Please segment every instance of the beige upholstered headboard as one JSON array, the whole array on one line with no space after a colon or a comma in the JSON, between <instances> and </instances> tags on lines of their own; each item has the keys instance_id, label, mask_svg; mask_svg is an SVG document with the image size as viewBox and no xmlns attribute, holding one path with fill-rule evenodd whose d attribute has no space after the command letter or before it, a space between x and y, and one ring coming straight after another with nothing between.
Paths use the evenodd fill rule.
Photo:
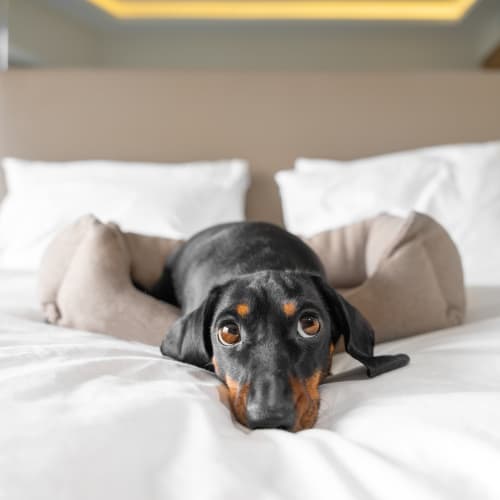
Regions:
<instances>
[{"instance_id":1,"label":"beige upholstered headboard","mask_svg":"<svg viewBox=\"0 0 500 500\"><path fill-rule=\"evenodd\" d=\"M275 170L290 167L297 156L326 157L346 159L404 149L443 143L500 139L500 73L374 73L194 72L128 70L20 70L0 74L0 156L9 155L33 159L60 160L95 158L154 161L178 161L240 157L250 160L253 178L248 207L248 217L278 222L281 220L279 200L273 177Z\"/></svg>"}]
</instances>

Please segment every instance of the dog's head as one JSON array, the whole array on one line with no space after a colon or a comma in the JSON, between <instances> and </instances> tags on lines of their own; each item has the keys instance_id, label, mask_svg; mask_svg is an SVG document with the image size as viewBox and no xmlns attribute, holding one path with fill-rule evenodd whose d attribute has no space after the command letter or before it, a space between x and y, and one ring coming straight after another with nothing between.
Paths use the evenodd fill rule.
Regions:
<instances>
[{"instance_id":1,"label":"dog's head","mask_svg":"<svg viewBox=\"0 0 500 500\"><path fill-rule=\"evenodd\" d=\"M409 359L403 355L373 357L373 333L371 327L358 311L341 297L318 276L299 272L265 271L237 278L213 289L200 307L179 319L167 334L161 345L162 353L176 359L204 367L213 367L218 376L227 386L233 413L240 422L251 428L281 428L295 431L312 427L316 420L319 407L319 384L329 372L335 344L343 334L347 351L366 366L370 376L404 365Z\"/></svg>"}]
</instances>

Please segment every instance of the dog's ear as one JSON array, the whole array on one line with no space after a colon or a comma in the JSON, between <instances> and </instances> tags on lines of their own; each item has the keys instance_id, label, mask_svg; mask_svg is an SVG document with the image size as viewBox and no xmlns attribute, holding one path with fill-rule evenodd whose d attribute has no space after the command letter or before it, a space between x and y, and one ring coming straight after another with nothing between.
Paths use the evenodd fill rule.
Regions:
<instances>
[{"instance_id":1,"label":"dog's ear","mask_svg":"<svg viewBox=\"0 0 500 500\"><path fill-rule=\"evenodd\" d=\"M196 309L178 319L169 330L166 334L161 345L161 352L165 355L180 361L206 368L210 368L213 349L210 336L210 328L215 307L219 296L220 288L216 286L209 294L203 303Z\"/></svg>"},{"instance_id":2,"label":"dog's ear","mask_svg":"<svg viewBox=\"0 0 500 500\"><path fill-rule=\"evenodd\" d=\"M321 293L329 311L332 325L332 341L336 343L341 334L344 338L345 349L351 356L366 366L368 376L372 377L406 365L409 361L409 357L405 354L374 356L374 333L372 327L359 311L342 297L319 276L313 276L313 280Z\"/></svg>"}]
</instances>

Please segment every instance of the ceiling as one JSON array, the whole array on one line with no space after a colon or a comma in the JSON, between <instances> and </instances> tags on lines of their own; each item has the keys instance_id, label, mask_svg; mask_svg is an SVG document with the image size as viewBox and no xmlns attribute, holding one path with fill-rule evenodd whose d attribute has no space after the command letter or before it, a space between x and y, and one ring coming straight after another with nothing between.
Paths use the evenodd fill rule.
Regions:
<instances>
[{"instance_id":1,"label":"ceiling","mask_svg":"<svg viewBox=\"0 0 500 500\"><path fill-rule=\"evenodd\" d=\"M161 20L183 19L206 20L298 20L377 21L457 22L464 18L480 0L105 0L104 0L43 0L41 1L97 26L108 27L119 24L139 24Z\"/></svg>"},{"instance_id":2,"label":"ceiling","mask_svg":"<svg viewBox=\"0 0 500 500\"><path fill-rule=\"evenodd\" d=\"M476 2L476 0L88 0L88 2L103 10L113 17L121 19L262 19L324 19L347 20L372 20L459 21Z\"/></svg>"},{"instance_id":3,"label":"ceiling","mask_svg":"<svg viewBox=\"0 0 500 500\"><path fill-rule=\"evenodd\" d=\"M13 64L51 66L174 67L178 68L205 67L237 68L344 69L472 68L484 61L500 41L500 0L469 0L469 9L464 11L460 21L407 20L403 21L346 19L298 20L267 19L256 21L238 18L230 21L211 18L182 19L166 17L116 18L87 0L10 0L10 56ZM290 0L195 0L205 5L220 1L233 5L244 5L262 1L288 5ZM410 0L427 7L439 5L459 5L456 0ZM157 6L159 0L143 0L139 4ZM384 0L384 4L395 6L406 0ZM381 6L379 0L362 0L373 6ZM309 0L310 3L331 3L333 0ZM176 3L193 4L194 0L175 0ZM139 0L115 0L134 5ZM361 5L361 0L346 0L353 4Z\"/></svg>"}]
</instances>

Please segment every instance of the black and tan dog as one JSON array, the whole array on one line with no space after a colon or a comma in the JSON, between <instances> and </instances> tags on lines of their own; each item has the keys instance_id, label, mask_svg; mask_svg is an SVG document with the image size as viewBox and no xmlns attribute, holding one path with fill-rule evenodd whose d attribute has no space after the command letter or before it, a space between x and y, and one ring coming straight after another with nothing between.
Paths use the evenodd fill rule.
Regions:
<instances>
[{"instance_id":1,"label":"black and tan dog","mask_svg":"<svg viewBox=\"0 0 500 500\"><path fill-rule=\"evenodd\" d=\"M405 355L373 356L374 335L371 327L359 312L325 283L322 265L314 252L298 238L272 224L246 222L215 226L199 233L186 242L168 261L162 277L150 293L156 297L182 307L183 315L166 334L161 346L162 353L178 360L214 370L217 375L228 387L233 412L239 421L251 428L279 428L296 431L314 426L319 406L318 386L329 372L335 344L342 335L347 352L366 366L369 377L406 365L410 359Z\"/></svg>"}]
</instances>

